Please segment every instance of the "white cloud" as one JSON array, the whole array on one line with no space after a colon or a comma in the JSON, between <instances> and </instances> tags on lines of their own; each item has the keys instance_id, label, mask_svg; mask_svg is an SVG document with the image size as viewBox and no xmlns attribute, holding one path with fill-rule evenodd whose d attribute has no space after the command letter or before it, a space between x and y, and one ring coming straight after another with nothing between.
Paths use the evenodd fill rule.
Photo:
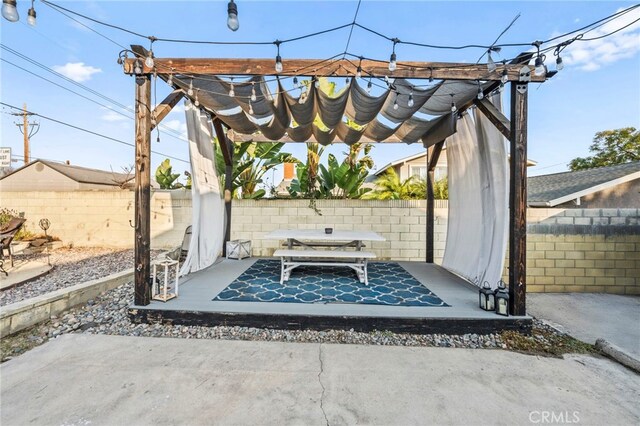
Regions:
<instances>
[{"instance_id":1,"label":"white cloud","mask_svg":"<svg viewBox=\"0 0 640 426\"><path fill-rule=\"evenodd\" d=\"M112 109L110 108L104 108L103 106L102 110L105 111L103 115L102 114L101 119L108 122L112 122L129 121L128 115L126 115L128 113L123 113L124 115L120 114Z\"/></svg>"},{"instance_id":2,"label":"white cloud","mask_svg":"<svg viewBox=\"0 0 640 426\"><path fill-rule=\"evenodd\" d=\"M187 127L185 123L180 120L175 119L171 120L166 120L166 119L161 122L161 132L163 126L166 130L167 128L180 133L181 137L187 138Z\"/></svg>"},{"instance_id":3,"label":"white cloud","mask_svg":"<svg viewBox=\"0 0 640 426\"><path fill-rule=\"evenodd\" d=\"M91 79L92 75L103 71L99 68L97 68L87 65L82 62L78 62L72 63L70 62L64 65L56 65L52 68L56 71L73 80L77 82L83 82Z\"/></svg>"},{"instance_id":4,"label":"white cloud","mask_svg":"<svg viewBox=\"0 0 640 426\"><path fill-rule=\"evenodd\" d=\"M568 66L575 66L584 71L593 71L622 59L633 57L640 51L640 22L631 23L640 18L640 7L623 15L584 35L585 40L599 37L612 32L629 24L629 26L612 35L595 40L575 41L563 50L560 55L563 59L563 63ZM550 58L556 60L549 51L547 63L551 63ZM558 42L563 40L557 40L554 44ZM619 9L618 12L624 9Z\"/></svg>"}]
</instances>

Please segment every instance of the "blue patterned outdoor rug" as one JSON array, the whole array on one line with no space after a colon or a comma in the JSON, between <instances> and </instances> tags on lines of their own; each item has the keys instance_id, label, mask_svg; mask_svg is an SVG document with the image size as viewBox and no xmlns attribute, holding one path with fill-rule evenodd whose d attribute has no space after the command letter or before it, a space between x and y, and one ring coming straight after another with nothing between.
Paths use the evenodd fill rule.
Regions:
<instances>
[{"instance_id":1,"label":"blue patterned outdoor rug","mask_svg":"<svg viewBox=\"0 0 640 426\"><path fill-rule=\"evenodd\" d=\"M397 263L378 262L368 263L369 286L359 282L354 271L347 267L327 267L305 266L294 269L288 282L280 284L280 260L259 259L212 300L217 301L276 302L293 303L347 303L404 306L435 306L444 307L449 306L411 275Z\"/></svg>"}]
</instances>

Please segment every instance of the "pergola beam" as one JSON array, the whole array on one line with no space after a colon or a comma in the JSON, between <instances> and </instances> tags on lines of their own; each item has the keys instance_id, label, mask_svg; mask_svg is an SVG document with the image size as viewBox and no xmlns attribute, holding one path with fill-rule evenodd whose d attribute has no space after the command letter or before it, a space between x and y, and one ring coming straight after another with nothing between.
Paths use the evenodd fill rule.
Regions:
<instances>
[{"instance_id":1,"label":"pergola beam","mask_svg":"<svg viewBox=\"0 0 640 426\"><path fill-rule=\"evenodd\" d=\"M511 83L511 105L510 114L511 120L510 157L509 234L509 310L511 315L520 316L526 315L526 222L527 180L527 101L528 85L524 83Z\"/></svg>"},{"instance_id":2,"label":"pergola beam","mask_svg":"<svg viewBox=\"0 0 640 426\"><path fill-rule=\"evenodd\" d=\"M479 99L474 100L474 103L478 108L509 141L511 138L511 124L509 120L503 115L501 111L496 108L487 98Z\"/></svg>"},{"instance_id":3,"label":"pergola beam","mask_svg":"<svg viewBox=\"0 0 640 426\"><path fill-rule=\"evenodd\" d=\"M434 263L434 248L435 214L434 210L435 206L434 187L433 189L434 179L434 171L444 145L444 140L431 146L427 150L427 158L428 162L427 169L427 219L427 232L426 239L427 243L426 252L426 263Z\"/></svg>"},{"instance_id":4,"label":"pergola beam","mask_svg":"<svg viewBox=\"0 0 640 426\"><path fill-rule=\"evenodd\" d=\"M151 130L155 129L159 124L171 111L184 96L183 90L176 89L167 96L153 111L151 117L156 121L152 121L150 129Z\"/></svg>"},{"instance_id":5,"label":"pergola beam","mask_svg":"<svg viewBox=\"0 0 640 426\"><path fill-rule=\"evenodd\" d=\"M223 256L226 256L226 250L227 242L230 241L231 233L232 206L233 174L233 156L234 150L233 146L227 137L222 125L222 122L216 117L214 117L213 122L214 129L217 137L219 147L225 162L225 186L224 191L225 213L226 218L225 223L225 229L223 247Z\"/></svg>"},{"instance_id":6,"label":"pergola beam","mask_svg":"<svg viewBox=\"0 0 640 426\"><path fill-rule=\"evenodd\" d=\"M313 59L283 59L283 72L274 72L274 59L238 58L229 59L223 58L154 58L154 68L146 67L143 58L127 58L124 63L124 73L134 74L135 62L141 67L143 74L176 75L202 75L293 76L352 77L356 75L359 60L355 61L344 59L329 60ZM360 65L364 76L421 79L471 80L500 80L504 69L507 69L508 81L519 81L522 62L501 65L491 73L485 64L404 61L398 63L396 71L389 71L387 62L362 59ZM545 82L546 76L536 76L531 66L531 82Z\"/></svg>"}]
</instances>

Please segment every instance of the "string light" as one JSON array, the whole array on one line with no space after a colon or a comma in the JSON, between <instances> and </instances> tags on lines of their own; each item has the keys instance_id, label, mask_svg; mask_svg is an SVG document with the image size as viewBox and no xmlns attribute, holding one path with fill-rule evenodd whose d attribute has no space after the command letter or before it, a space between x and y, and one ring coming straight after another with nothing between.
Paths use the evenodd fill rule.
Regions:
<instances>
[{"instance_id":1,"label":"string light","mask_svg":"<svg viewBox=\"0 0 640 426\"><path fill-rule=\"evenodd\" d=\"M508 82L508 72L506 66L506 61L503 61L504 68L501 75L501 81L504 85L505 84Z\"/></svg>"},{"instance_id":2,"label":"string light","mask_svg":"<svg viewBox=\"0 0 640 426\"><path fill-rule=\"evenodd\" d=\"M250 100L254 102L258 99L257 98L255 88L254 82L252 82L251 95Z\"/></svg>"},{"instance_id":3,"label":"string light","mask_svg":"<svg viewBox=\"0 0 640 426\"><path fill-rule=\"evenodd\" d=\"M434 79L433 76L433 68L429 68L430 71L429 82L432 83Z\"/></svg>"},{"instance_id":4,"label":"string light","mask_svg":"<svg viewBox=\"0 0 640 426\"><path fill-rule=\"evenodd\" d=\"M230 97L234 97L235 95L234 85L233 81L233 77L231 77L230 80L230 89L228 95Z\"/></svg>"},{"instance_id":5,"label":"string light","mask_svg":"<svg viewBox=\"0 0 640 426\"><path fill-rule=\"evenodd\" d=\"M369 79L366 90L368 94L370 94L372 89L372 85L371 78L370 76Z\"/></svg>"},{"instance_id":6,"label":"string light","mask_svg":"<svg viewBox=\"0 0 640 426\"><path fill-rule=\"evenodd\" d=\"M454 95L452 92L450 95L452 100L451 105L451 112L456 112L457 108L454 101Z\"/></svg>"},{"instance_id":7,"label":"string light","mask_svg":"<svg viewBox=\"0 0 640 426\"><path fill-rule=\"evenodd\" d=\"M193 96L194 92L193 91L193 80L190 80L189 88L187 92L188 96Z\"/></svg>"},{"instance_id":8,"label":"string light","mask_svg":"<svg viewBox=\"0 0 640 426\"><path fill-rule=\"evenodd\" d=\"M541 41L536 41L531 44L537 48L537 56L535 60L535 66L534 73L536 76L540 76L545 74L546 73L546 69L544 63L545 55L540 53L540 46L544 43Z\"/></svg>"},{"instance_id":9,"label":"string light","mask_svg":"<svg viewBox=\"0 0 640 426\"><path fill-rule=\"evenodd\" d=\"M153 56L153 52L150 50L148 53L147 57L145 59L144 63L147 68L153 68L155 64L154 61Z\"/></svg>"},{"instance_id":10,"label":"string light","mask_svg":"<svg viewBox=\"0 0 640 426\"><path fill-rule=\"evenodd\" d=\"M393 109L396 110L399 108L397 101L398 95L398 93L396 92L394 100Z\"/></svg>"},{"instance_id":11,"label":"string light","mask_svg":"<svg viewBox=\"0 0 640 426\"><path fill-rule=\"evenodd\" d=\"M356 78L360 79L362 76L362 70L360 65L358 65L356 73Z\"/></svg>"},{"instance_id":12,"label":"string light","mask_svg":"<svg viewBox=\"0 0 640 426\"><path fill-rule=\"evenodd\" d=\"M137 74L142 74L142 70L141 63L138 59L135 60L134 69L134 73Z\"/></svg>"},{"instance_id":13,"label":"string light","mask_svg":"<svg viewBox=\"0 0 640 426\"><path fill-rule=\"evenodd\" d=\"M414 101L412 93L412 89L409 94L408 102L407 104L410 108L414 106Z\"/></svg>"},{"instance_id":14,"label":"string light","mask_svg":"<svg viewBox=\"0 0 640 426\"><path fill-rule=\"evenodd\" d=\"M3 0L2 11L2 16L10 22L17 22L19 19L19 14L16 7L16 0Z\"/></svg>"},{"instance_id":15,"label":"string light","mask_svg":"<svg viewBox=\"0 0 640 426\"><path fill-rule=\"evenodd\" d=\"M293 83L295 88L299 88L299 85L298 78L296 77L293 78Z\"/></svg>"},{"instance_id":16,"label":"string light","mask_svg":"<svg viewBox=\"0 0 640 426\"><path fill-rule=\"evenodd\" d=\"M172 73L170 73L167 79L167 83L169 86L173 86L173 77Z\"/></svg>"},{"instance_id":17,"label":"string light","mask_svg":"<svg viewBox=\"0 0 640 426\"><path fill-rule=\"evenodd\" d=\"M319 77L314 77L314 85L316 89L319 89L320 87L320 82L318 78Z\"/></svg>"},{"instance_id":18,"label":"string light","mask_svg":"<svg viewBox=\"0 0 640 426\"><path fill-rule=\"evenodd\" d=\"M32 0L31 8L28 11L27 23L31 26L34 27L36 26L36 12L34 6L34 0Z\"/></svg>"},{"instance_id":19,"label":"string light","mask_svg":"<svg viewBox=\"0 0 640 426\"><path fill-rule=\"evenodd\" d=\"M237 5L234 2L234 0L230 0L228 4L228 14L227 25L230 30L235 31L239 30L239 25Z\"/></svg>"},{"instance_id":20,"label":"string light","mask_svg":"<svg viewBox=\"0 0 640 426\"><path fill-rule=\"evenodd\" d=\"M277 40L273 43L277 45L277 54L275 62L275 70L278 74L279 73L283 71L283 66L282 61L279 50L279 47L281 43L281 42Z\"/></svg>"},{"instance_id":21,"label":"string light","mask_svg":"<svg viewBox=\"0 0 640 426\"><path fill-rule=\"evenodd\" d=\"M198 94L199 90L196 92L194 105L197 107L199 107L200 104L198 98Z\"/></svg>"},{"instance_id":22,"label":"string light","mask_svg":"<svg viewBox=\"0 0 640 426\"><path fill-rule=\"evenodd\" d=\"M251 116L252 114L253 116L254 112L251 101L249 103L249 109L248 111Z\"/></svg>"},{"instance_id":23,"label":"string light","mask_svg":"<svg viewBox=\"0 0 640 426\"><path fill-rule=\"evenodd\" d=\"M559 71L563 69L564 67L563 61L562 59L558 54L558 57L556 59L556 69Z\"/></svg>"},{"instance_id":24,"label":"string light","mask_svg":"<svg viewBox=\"0 0 640 426\"><path fill-rule=\"evenodd\" d=\"M346 77L345 81L346 85L349 85L350 81L350 78L348 77Z\"/></svg>"},{"instance_id":25,"label":"string light","mask_svg":"<svg viewBox=\"0 0 640 426\"><path fill-rule=\"evenodd\" d=\"M392 54L391 54L388 66L388 70L392 72L396 70L397 66L397 59L395 51L395 47L399 40L394 38L393 41L393 47Z\"/></svg>"},{"instance_id":26,"label":"string light","mask_svg":"<svg viewBox=\"0 0 640 426\"><path fill-rule=\"evenodd\" d=\"M484 95L480 82L478 82L478 89L477 98L478 100L482 100L484 97Z\"/></svg>"}]
</instances>

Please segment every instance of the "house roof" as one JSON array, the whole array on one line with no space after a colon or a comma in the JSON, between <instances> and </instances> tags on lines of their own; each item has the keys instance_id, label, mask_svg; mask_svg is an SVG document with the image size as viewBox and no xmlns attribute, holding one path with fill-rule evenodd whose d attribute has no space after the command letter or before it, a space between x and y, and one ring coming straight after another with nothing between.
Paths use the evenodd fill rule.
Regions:
<instances>
[{"instance_id":1,"label":"house roof","mask_svg":"<svg viewBox=\"0 0 640 426\"><path fill-rule=\"evenodd\" d=\"M71 179L77 182L82 183L104 185L119 186L134 179L135 176L122 173L113 172L60 163L44 160L35 160L20 168L15 170L0 179L4 179L10 176L36 164L41 163L53 169Z\"/></svg>"},{"instance_id":2,"label":"house roof","mask_svg":"<svg viewBox=\"0 0 640 426\"><path fill-rule=\"evenodd\" d=\"M529 206L552 207L581 197L596 192L618 185L625 182L640 178L640 161L612 166L576 171L537 176L528 178L528 202Z\"/></svg>"},{"instance_id":3,"label":"house roof","mask_svg":"<svg viewBox=\"0 0 640 426\"><path fill-rule=\"evenodd\" d=\"M381 175L383 172L389 168L411 161L427 156L425 152L420 152L420 153L405 157L389 163L380 169L376 171L374 175L377 176ZM527 161L527 167L538 165L536 161L529 159ZM442 150L443 154L446 150L446 145Z\"/></svg>"}]
</instances>

